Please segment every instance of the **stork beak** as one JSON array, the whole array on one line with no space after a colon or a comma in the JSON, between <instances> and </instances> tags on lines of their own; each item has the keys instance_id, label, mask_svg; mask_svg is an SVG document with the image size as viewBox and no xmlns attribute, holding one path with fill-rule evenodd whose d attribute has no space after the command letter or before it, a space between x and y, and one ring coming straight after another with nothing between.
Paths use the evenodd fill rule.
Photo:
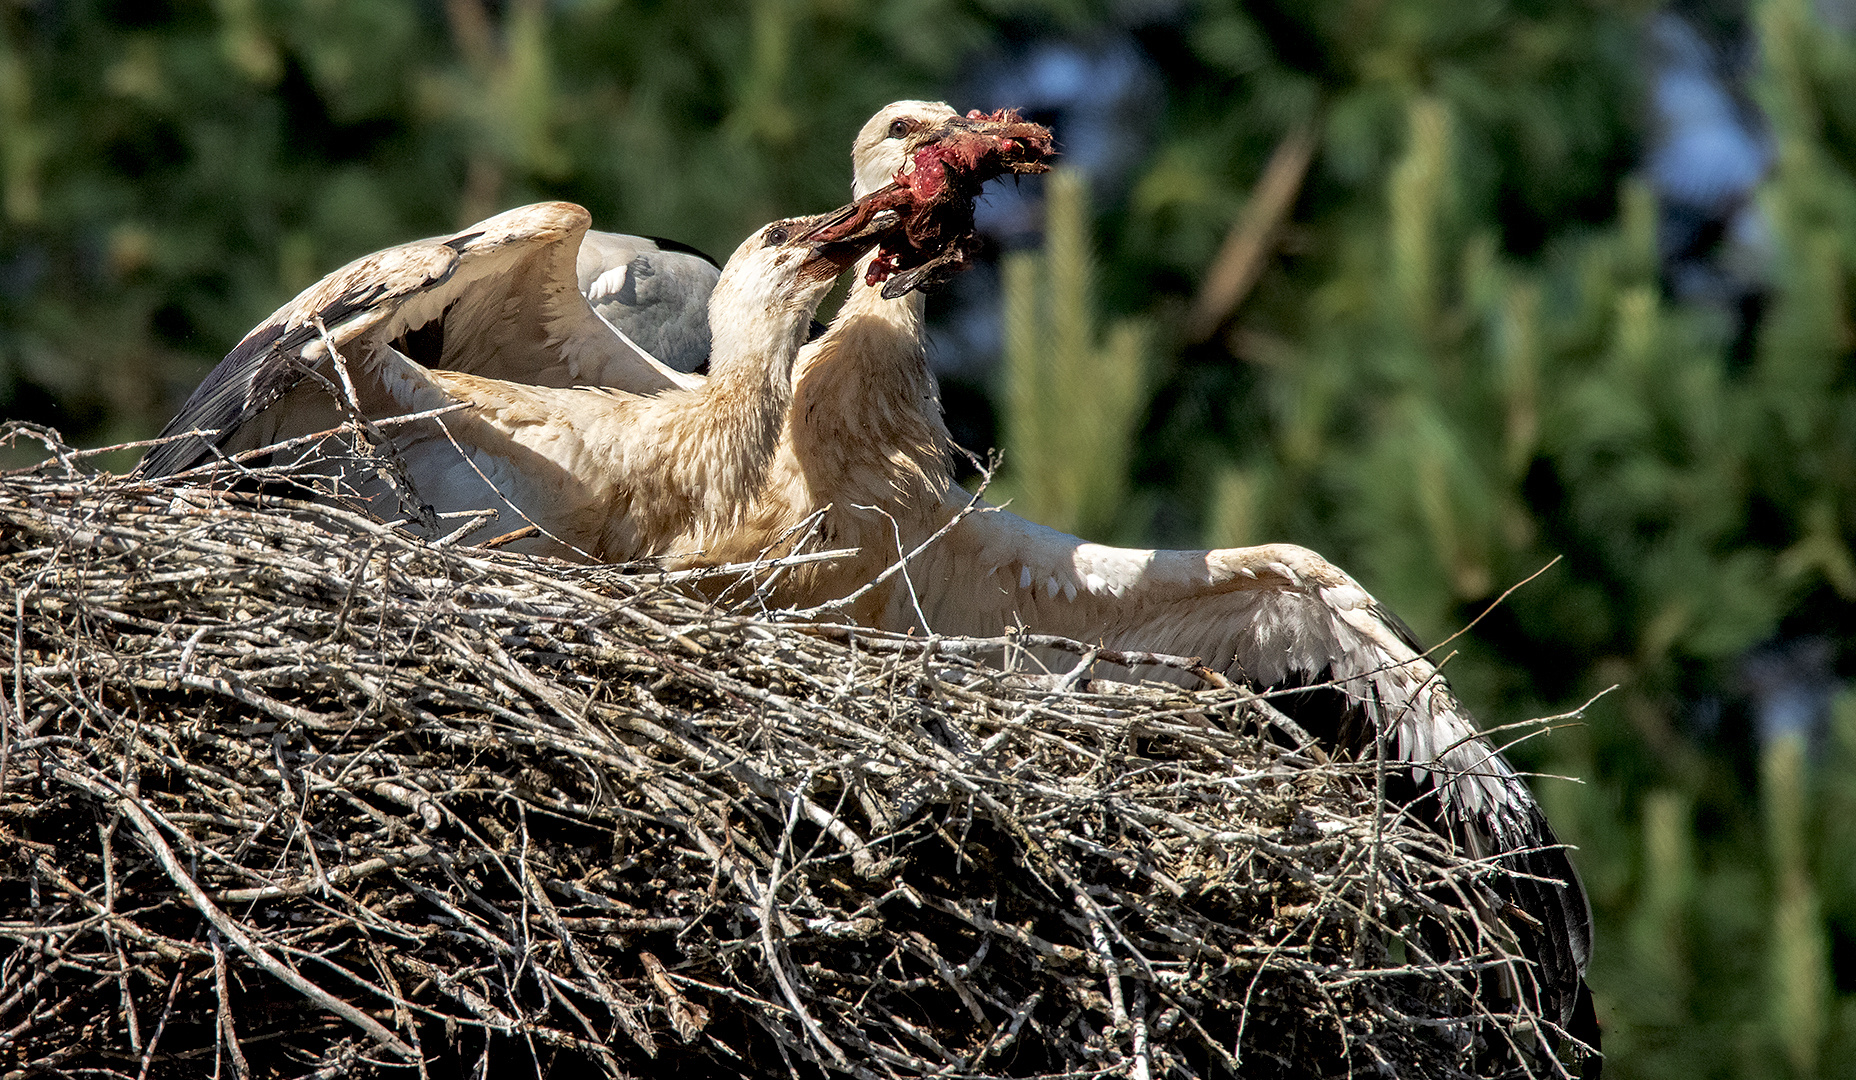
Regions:
<instances>
[{"instance_id":1,"label":"stork beak","mask_svg":"<svg viewBox=\"0 0 1856 1080\"><path fill-rule=\"evenodd\" d=\"M944 283L971 264L973 238L968 236L956 239L927 261L919 265L893 273L883 284L880 294L886 299L895 300L915 289L929 290Z\"/></svg>"},{"instance_id":2,"label":"stork beak","mask_svg":"<svg viewBox=\"0 0 1856 1080\"><path fill-rule=\"evenodd\" d=\"M871 206L872 198L865 198L823 216L819 223L799 239L811 245L812 253L805 263L806 272L835 277L902 226L902 216L892 208Z\"/></svg>"},{"instance_id":3,"label":"stork beak","mask_svg":"<svg viewBox=\"0 0 1856 1080\"><path fill-rule=\"evenodd\" d=\"M878 239L902 225L902 218L893 208L883 204L879 197L889 192L887 188L882 191L820 216L814 227L797 239L819 246Z\"/></svg>"}]
</instances>

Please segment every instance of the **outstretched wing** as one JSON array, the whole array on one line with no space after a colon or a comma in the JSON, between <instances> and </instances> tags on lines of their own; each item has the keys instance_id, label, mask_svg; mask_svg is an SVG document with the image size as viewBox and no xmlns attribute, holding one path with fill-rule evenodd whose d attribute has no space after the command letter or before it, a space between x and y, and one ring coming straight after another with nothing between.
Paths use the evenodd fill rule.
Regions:
<instances>
[{"instance_id":1,"label":"outstretched wing","mask_svg":"<svg viewBox=\"0 0 1856 1080\"><path fill-rule=\"evenodd\" d=\"M664 239L588 230L580 245L577 261L577 285L595 311L617 331L669 367L686 374L705 370L710 351L708 301L721 272L717 263L693 248Z\"/></svg>"},{"instance_id":2,"label":"outstretched wing","mask_svg":"<svg viewBox=\"0 0 1856 1080\"><path fill-rule=\"evenodd\" d=\"M1517 936L1542 939L1526 952L1540 964L1541 1001L1561 1023L1571 1023L1591 947L1590 913L1582 885L1529 789L1480 730L1407 629L1348 575L1311 550L1290 545L1199 551L1140 550L1087 543L997 509L969 515L910 565L910 585L889 590L880 623L897 630L921 624L941 634L998 635L1010 627L1069 637L1110 649L1196 656L1211 669L1244 679L1260 691L1312 688L1273 699L1277 705L1348 753L1370 755L1375 732L1387 733L1386 752L1401 763L1420 813L1428 813L1474 857L1495 857L1513 873L1494 883L1498 893L1542 925L1537 933L1523 928ZM1176 670L1144 667L1141 676L1190 680L1193 676ZM966 502L959 491L942 509L947 517Z\"/></svg>"},{"instance_id":3,"label":"outstretched wing","mask_svg":"<svg viewBox=\"0 0 1856 1080\"><path fill-rule=\"evenodd\" d=\"M138 471L145 476L169 475L197 464L213 446L262 445L274 438L325 429L332 410L322 395L298 390L308 371L328 368L330 347L339 351L357 382L366 375L375 349L388 344L428 368L460 371L512 382L555 387L594 385L646 394L692 383L691 377L671 370L612 330L590 307L579 290L574 259L590 218L584 209L571 203L541 203L508 211L450 237L415 242L363 257L322 279L251 332L208 376L162 433L165 437L197 430L209 433L158 445L146 455Z\"/></svg>"}]
</instances>

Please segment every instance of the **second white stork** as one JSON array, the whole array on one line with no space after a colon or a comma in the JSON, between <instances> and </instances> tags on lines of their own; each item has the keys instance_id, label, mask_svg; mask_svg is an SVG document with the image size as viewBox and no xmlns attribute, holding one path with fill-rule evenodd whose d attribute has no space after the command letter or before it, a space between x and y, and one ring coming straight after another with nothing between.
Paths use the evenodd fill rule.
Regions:
<instances>
[{"instance_id":1,"label":"second white stork","mask_svg":"<svg viewBox=\"0 0 1856 1080\"><path fill-rule=\"evenodd\" d=\"M706 370L711 347L706 303L720 275L719 265L695 248L668 239L588 230L581 239L576 262L577 284L594 311L627 340L672 369L689 374Z\"/></svg>"},{"instance_id":2,"label":"second white stork","mask_svg":"<svg viewBox=\"0 0 1856 1080\"><path fill-rule=\"evenodd\" d=\"M1531 792L1457 699L1435 663L1403 624L1351 577L1313 551L1292 545L1193 551L1134 549L1088 543L997 509L987 509L962 519L896 575L843 610L860 624L898 632L991 636L1017 631L1063 636L1111 650L1197 657L1206 667L1265 691L1304 690L1278 702L1344 753L1365 757L1381 744L1421 814L1473 856L1500 864L1491 887L1520 913L1503 919L1533 965L1521 990L1543 1018L1592 1047L1598 1036L1583 978L1592 949L1591 914L1582 883ZM971 499L950 482L950 441L923 342L923 304L919 293L890 299L867 287L854 289L828 332L801 352L788 427L742 549L772 542L815 514L822 515L823 544L861 549L858 558L790 570L775 589L775 601L807 608L848 596L955 520ZM900 103L865 127L859 147L953 110L921 103ZM1174 668L1147 667L1140 676L1193 682L1194 676ZM1126 675L1126 670L1099 664L1097 675Z\"/></svg>"}]
</instances>

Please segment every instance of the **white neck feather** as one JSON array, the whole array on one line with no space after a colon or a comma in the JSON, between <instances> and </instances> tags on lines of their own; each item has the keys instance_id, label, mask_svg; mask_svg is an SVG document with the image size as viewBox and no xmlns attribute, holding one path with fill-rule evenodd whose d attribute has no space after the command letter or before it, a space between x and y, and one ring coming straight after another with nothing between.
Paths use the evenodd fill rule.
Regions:
<instances>
[{"instance_id":1,"label":"white neck feather","mask_svg":"<svg viewBox=\"0 0 1856 1080\"><path fill-rule=\"evenodd\" d=\"M674 437L659 440L664 475L679 477L689 505L700 509L689 530L701 546L739 521L762 487L793 397L794 362L805 339L812 312L830 282L791 281L789 268L776 275L773 259L758 255L745 263L732 259L713 292L710 304L712 344L709 379L698 389L660 394L661 405L677 417Z\"/></svg>"},{"instance_id":2,"label":"white neck feather","mask_svg":"<svg viewBox=\"0 0 1856 1080\"><path fill-rule=\"evenodd\" d=\"M926 300L917 291L892 301L882 298L879 288L862 284L870 260L866 257L856 269L856 282L827 334L802 352L794 377L792 416L794 441L810 458L803 467L817 498L845 507L854 503L927 507L937 505L950 480L948 464L951 442L942 419L938 387L927 364L923 326Z\"/></svg>"}]
</instances>

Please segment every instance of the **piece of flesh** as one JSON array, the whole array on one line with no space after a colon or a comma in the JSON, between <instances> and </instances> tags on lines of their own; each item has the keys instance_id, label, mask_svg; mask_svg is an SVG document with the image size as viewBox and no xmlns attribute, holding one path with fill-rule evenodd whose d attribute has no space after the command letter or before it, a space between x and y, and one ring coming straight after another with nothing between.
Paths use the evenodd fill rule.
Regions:
<instances>
[{"instance_id":1,"label":"piece of flesh","mask_svg":"<svg viewBox=\"0 0 1856 1080\"><path fill-rule=\"evenodd\" d=\"M868 286L884 285L883 296L894 299L912 289L933 287L958 273L970 260L974 243L974 202L986 181L1008 174L1033 174L1047 171L1054 151L1049 129L1021 119L1014 109L989 114L972 111L962 120L950 121L950 130L915 153L910 167L899 172L893 183L860 201L858 214L837 227L848 234L861 226L863 220L887 210L902 215L904 228L884 242L865 276Z\"/></svg>"}]
</instances>

